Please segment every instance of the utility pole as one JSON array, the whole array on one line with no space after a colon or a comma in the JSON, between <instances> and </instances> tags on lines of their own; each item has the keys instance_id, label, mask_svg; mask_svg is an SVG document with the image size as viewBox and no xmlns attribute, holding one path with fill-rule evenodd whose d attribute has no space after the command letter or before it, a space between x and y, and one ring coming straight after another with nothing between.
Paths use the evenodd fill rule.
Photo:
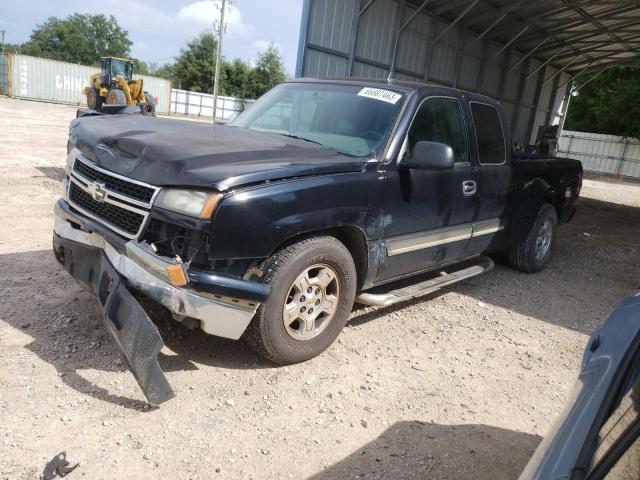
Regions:
<instances>
[{"instance_id":1,"label":"utility pole","mask_svg":"<svg viewBox=\"0 0 640 480\"><path fill-rule=\"evenodd\" d=\"M227 27L224 21L227 0L221 0L220 11L220 20L217 29L218 36L216 56L214 80L213 93L213 122L215 125L216 118L218 94L219 90L220 67L223 36ZM214 30L216 30L216 25L214 22Z\"/></svg>"},{"instance_id":2,"label":"utility pole","mask_svg":"<svg viewBox=\"0 0 640 480\"><path fill-rule=\"evenodd\" d=\"M1 33L1 43L2 41L1 48L1 55L4 56L5 54L5 30L2 30Z\"/></svg>"}]
</instances>

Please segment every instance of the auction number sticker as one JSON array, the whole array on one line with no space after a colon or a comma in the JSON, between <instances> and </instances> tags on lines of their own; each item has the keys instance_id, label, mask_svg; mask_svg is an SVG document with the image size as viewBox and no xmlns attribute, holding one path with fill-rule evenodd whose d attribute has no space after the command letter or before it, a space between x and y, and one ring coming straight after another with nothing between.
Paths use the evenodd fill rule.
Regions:
<instances>
[{"instance_id":1,"label":"auction number sticker","mask_svg":"<svg viewBox=\"0 0 640 480\"><path fill-rule=\"evenodd\" d=\"M374 99L382 101L393 104L396 104L400 99L403 95L387 90L375 88L365 87L358 94L358 96Z\"/></svg>"}]
</instances>

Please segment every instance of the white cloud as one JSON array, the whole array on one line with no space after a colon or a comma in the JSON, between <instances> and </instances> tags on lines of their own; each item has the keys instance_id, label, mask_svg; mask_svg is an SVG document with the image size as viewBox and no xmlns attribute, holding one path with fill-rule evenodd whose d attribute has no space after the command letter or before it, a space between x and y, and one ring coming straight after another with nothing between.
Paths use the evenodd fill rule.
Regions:
<instances>
[{"instance_id":1,"label":"white cloud","mask_svg":"<svg viewBox=\"0 0 640 480\"><path fill-rule=\"evenodd\" d=\"M184 22L190 23L194 25L198 25L202 28L210 28L215 21L219 21L220 15L220 2L215 2L211 0L201 0L182 7L178 13L178 19ZM229 27L229 37L241 39L252 39L255 35L255 29L244 21L238 8L232 5L227 5L225 13L225 22Z\"/></svg>"},{"instance_id":2,"label":"white cloud","mask_svg":"<svg viewBox=\"0 0 640 480\"><path fill-rule=\"evenodd\" d=\"M266 40L262 39L260 39L253 42L253 46L255 47L257 51L261 53L266 51L269 47L269 46L273 44L278 50L280 52L282 52L282 48L280 44L276 42Z\"/></svg>"}]
</instances>

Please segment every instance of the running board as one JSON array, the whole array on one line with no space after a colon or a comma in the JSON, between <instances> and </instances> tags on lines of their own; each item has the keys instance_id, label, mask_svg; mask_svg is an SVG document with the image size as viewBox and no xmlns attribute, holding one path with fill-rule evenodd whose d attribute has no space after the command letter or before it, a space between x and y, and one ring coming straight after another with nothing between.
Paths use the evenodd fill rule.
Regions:
<instances>
[{"instance_id":1,"label":"running board","mask_svg":"<svg viewBox=\"0 0 640 480\"><path fill-rule=\"evenodd\" d=\"M365 292L358 295L355 300L356 302L364 305L381 306L387 306L391 305L436 291L443 287L490 271L494 266L494 261L487 257L481 256L472 260L476 264L466 268L449 273L442 271L440 276L418 283L379 294Z\"/></svg>"}]
</instances>

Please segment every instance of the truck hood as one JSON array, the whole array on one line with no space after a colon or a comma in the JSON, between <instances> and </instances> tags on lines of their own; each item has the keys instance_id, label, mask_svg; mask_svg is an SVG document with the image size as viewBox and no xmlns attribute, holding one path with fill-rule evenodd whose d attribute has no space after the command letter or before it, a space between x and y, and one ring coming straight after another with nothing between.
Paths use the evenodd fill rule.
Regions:
<instances>
[{"instance_id":1,"label":"truck hood","mask_svg":"<svg viewBox=\"0 0 640 480\"><path fill-rule=\"evenodd\" d=\"M78 149L88 158L104 168L127 177L158 186L204 187L223 191L243 185L304 176L362 171L370 159L347 156L330 149L313 143L276 134L254 131L238 127L216 126L207 123L165 119L139 115L105 115L76 119L71 123L70 134Z\"/></svg>"}]
</instances>

